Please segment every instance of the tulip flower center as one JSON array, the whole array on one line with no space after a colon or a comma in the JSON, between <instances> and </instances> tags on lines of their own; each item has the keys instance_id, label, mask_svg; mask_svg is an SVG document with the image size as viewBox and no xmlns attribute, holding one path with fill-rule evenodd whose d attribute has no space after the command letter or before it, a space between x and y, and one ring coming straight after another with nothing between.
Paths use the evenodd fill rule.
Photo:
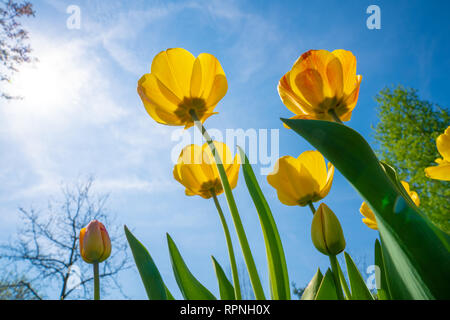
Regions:
<instances>
[{"instance_id":1,"label":"tulip flower center","mask_svg":"<svg viewBox=\"0 0 450 320\"><path fill-rule=\"evenodd\" d=\"M222 191L222 185L220 179L214 179L216 180L211 180L202 184L201 187L200 193L207 197L212 197L212 192L213 192L217 195L221 193Z\"/></svg>"},{"instance_id":2,"label":"tulip flower center","mask_svg":"<svg viewBox=\"0 0 450 320\"><path fill-rule=\"evenodd\" d=\"M181 103L178 106L174 113L183 122L187 123L192 122L192 118L190 114L191 111L195 111L195 112L200 120L203 117L207 109L205 100L201 98L191 98L185 97Z\"/></svg>"}]
</instances>

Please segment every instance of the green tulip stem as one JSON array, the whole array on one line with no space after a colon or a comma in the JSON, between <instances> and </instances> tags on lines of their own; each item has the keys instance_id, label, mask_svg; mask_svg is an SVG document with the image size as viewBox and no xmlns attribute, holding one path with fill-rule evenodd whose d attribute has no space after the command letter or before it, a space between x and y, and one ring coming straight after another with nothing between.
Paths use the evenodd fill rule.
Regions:
<instances>
[{"instance_id":1,"label":"green tulip stem","mask_svg":"<svg viewBox=\"0 0 450 320\"><path fill-rule=\"evenodd\" d=\"M311 210L313 215L315 214L316 210L312 201L311 200L308 204L308 205Z\"/></svg>"},{"instance_id":2,"label":"green tulip stem","mask_svg":"<svg viewBox=\"0 0 450 320\"><path fill-rule=\"evenodd\" d=\"M339 300L344 300L344 298L341 285L340 280L338 265L337 266L338 262L336 256L337 255L329 255L329 258L332 270L334 280L336 288L337 294Z\"/></svg>"},{"instance_id":3,"label":"green tulip stem","mask_svg":"<svg viewBox=\"0 0 450 320\"><path fill-rule=\"evenodd\" d=\"M338 123L343 124L343 122L342 122L334 109L330 109L328 112L332 117L334 121Z\"/></svg>"},{"instance_id":4,"label":"green tulip stem","mask_svg":"<svg viewBox=\"0 0 450 320\"><path fill-rule=\"evenodd\" d=\"M225 235L228 249L230 262L232 271L233 280L235 296L236 300L240 300L242 299L241 295L238 271L236 263L234 251L231 238L229 229L222 210L216 194L214 190L211 190L214 202L220 217Z\"/></svg>"},{"instance_id":5,"label":"green tulip stem","mask_svg":"<svg viewBox=\"0 0 450 320\"><path fill-rule=\"evenodd\" d=\"M231 188L221 159L219 154L217 151L213 141L194 110L190 110L190 114L195 125L201 133L206 141L214 157L228 205L234 224L235 228L247 267L251 283L257 300L265 300L265 296L257 270L243 226Z\"/></svg>"},{"instance_id":6,"label":"green tulip stem","mask_svg":"<svg viewBox=\"0 0 450 320\"><path fill-rule=\"evenodd\" d=\"M94 300L100 300L100 285L99 268L99 264L98 262L94 262L93 264L94 280Z\"/></svg>"}]
</instances>

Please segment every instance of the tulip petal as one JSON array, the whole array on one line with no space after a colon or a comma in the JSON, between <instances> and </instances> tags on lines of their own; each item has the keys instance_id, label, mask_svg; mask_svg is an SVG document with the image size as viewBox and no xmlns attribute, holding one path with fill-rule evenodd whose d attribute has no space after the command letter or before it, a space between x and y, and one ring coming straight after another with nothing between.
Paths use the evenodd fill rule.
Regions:
<instances>
[{"instance_id":1,"label":"tulip petal","mask_svg":"<svg viewBox=\"0 0 450 320\"><path fill-rule=\"evenodd\" d=\"M426 168L425 171L427 177L438 180L450 181L450 162L445 161L438 165L439 166L434 166Z\"/></svg>"},{"instance_id":2,"label":"tulip petal","mask_svg":"<svg viewBox=\"0 0 450 320\"><path fill-rule=\"evenodd\" d=\"M280 79L277 89L280 97L282 101L289 110L294 113L298 115L305 115L312 112L312 106L304 99L295 93L292 89L290 82L290 71L284 77Z\"/></svg>"},{"instance_id":3,"label":"tulip petal","mask_svg":"<svg viewBox=\"0 0 450 320\"><path fill-rule=\"evenodd\" d=\"M178 106L179 101L177 97L173 95L166 89L166 95L162 93L161 88L156 77L151 74L146 74L139 80L137 89L146 110L153 119L159 123L167 124L167 118L163 116L165 115L159 116L156 110L167 110L168 113L175 111ZM159 112L160 114L163 112Z\"/></svg>"},{"instance_id":4,"label":"tulip petal","mask_svg":"<svg viewBox=\"0 0 450 320\"><path fill-rule=\"evenodd\" d=\"M356 58L351 51L339 49L340 50L334 50L332 53L335 57L339 59L341 65L343 76L343 90L345 94L349 95L354 90L355 86L355 80L357 66L357 62Z\"/></svg>"},{"instance_id":5,"label":"tulip petal","mask_svg":"<svg viewBox=\"0 0 450 320\"><path fill-rule=\"evenodd\" d=\"M325 198L328 194L331 188L333 180L335 168L329 161L328 166L328 167L326 183L321 189L319 194L321 198Z\"/></svg>"},{"instance_id":6,"label":"tulip petal","mask_svg":"<svg viewBox=\"0 0 450 320\"><path fill-rule=\"evenodd\" d=\"M229 166L226 170L226 172L230 185L231 189L234 189L237 185L240 167L240 159L239 155L236 154L234 161L234 163Z\"/></svg>"},{"instance_id":7,"label":"tulip petal","mask_svg":"<svg viewBox=\"0 0 450 320\"><path fill-rule=\"evenodd\" d=\"M324 84L321 75L317 70L313 69L308 69L296 75L295 82L296 86L300 92L302 96L314 106L319 106L324 100Z\"/></svg>"},{"instance_id":8,"label":"tulip petal","mask_svg":"<svg viewBox=\"0 0 450 320\"><path fill-rule=\"evenodd\" d=\"M190 85L192 74L195 58L189 51L181 48L175 48L173 49L169 49L158 54L153 60L151 68L151 73L153 74L171 91L181 100L190 95Z\"/></svg>"},{"instance_id":9,"label":"tulip petal","mask_svg":"<svg viewBox=\"0 0 450 320\"><path fill-rule=\"evenodd\" d=\"M268 183L277 190L278 196L281 202L287 205L298 205L299 196L297 192L298 190L297 185L293 185L290 176L294 175L294 182L298 177L299 165L298 160L292 157L288 156L284 156L277 161L274 168L274 171L267 176ZM287 203L283 202L285 199Z\"/></svg>"},{"instance_id":10,"label":"tulip petal","mask_svg":"<svg viewBox=\"0 0 450 320\"><path fill-rule=\"evenodd\" d=\"M370 207L368 206L366 202L363 202L360 208L360 212L365 218L362 219L363 223L364 223L370 228L376 230L378 230L377 222L374 214Z\"/></svg>"},{"instance_id":11,"label":"tulip petal","mask_svg":"<svg viewBox=\"0 0 450 320\"><path fill-rule=\"evenodd\" d=\"M210 93L206 101L206 107L207 105L209 111L212 111L211 106L214 106L226 95L228 88L227 80L225 76L226 75L218 74L214 79L213 85L212 85Z\"/></svg>"},{"instance_id":12,"label":"tulip petal","mask_svg":"<svg viewBox=\"0 0 450 320\"><path fill-rule=\"evenodd\" d=\"M342 96L344 91L344 79L343 66L338 58L334 58L329 61L327 65L326 73L328 81L328 86L326 86L326 93L325 91L326 96L331 98L335 97L339 100Z\"/></svg>"},{"instance_id":13,"label":"tulip petal","mask_svg":"<svg viewBox=\"0 0 450 320\"><path fill-rule=\"evenodd\" d=\"M365 217L371 220L375 221L375 216L373 212L369 206L368 206L366 202L363 202L360 208L360 213Z\"/></svg>"},{"instance_id":14,"label":"tulip petal","mask_svg":"<svg viewBox=\"0 0 450 320\"><path fill-rule=\"evenodd\" d=\"M445 130L444 134L440 135L436 140L437 148L439 152L445 161L450 161L450 126Z\"/></svg>"},{"instance_id":15,"label":"tulip petal","mask_svg":"<svg viewBox=\"0 0 450 320\"><path fill-rule=\"evenodd\" d=\"M327 182L327 170L324 158L320 152L316 151L305 151L297 158L302 165L308 170L311 176L316 182L318 184L318 188L317 193L325 186Z\"/></svg>"}]
</instances>

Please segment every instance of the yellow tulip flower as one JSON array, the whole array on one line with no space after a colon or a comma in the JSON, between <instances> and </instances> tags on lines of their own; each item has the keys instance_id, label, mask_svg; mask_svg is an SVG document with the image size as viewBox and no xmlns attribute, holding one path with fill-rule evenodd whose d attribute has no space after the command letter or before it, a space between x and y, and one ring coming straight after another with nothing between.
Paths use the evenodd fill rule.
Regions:
<instances>
[{"instance_id":1,"label":"yellow tulip flower","mask_svg":"<svg viewBox=\"0 0 450 320\"><path fill-rule=\"evenodd\" d=\"M153 60L150 73L145 75L139 80L137 90L148 113L156 122L167 125L191 127L193 123L190 112L194 110L202 124L209 117L214 114L213 110L226 93L228 88L225 74L218 60L212 54L202 53L196 58L187 50L180 48L173 48L159 53Z\"/></svg>"},{"instance_id":2,"label":"yellow tulip flower","mask_svg":"<svg viewBox=\"0 0 450 320\"><path fill-rule=\"evenodd\" d=\"M80 253L84 261L91 264L96 263L102 262L107 259L110 255L111 251L111 242L107 231L104 225L100 221L94 220L89 223L87 227L81 229L79 237L80 245Z\"/></svg>"},{"instance_id":3,"label":"yellow tulip flower","mask_svg":"<svg viewBox=\"0 0 450 320\"><path fill-rule=\"evenodd\" d=\"M186 188L185 194L189 196L198 195L206 199L212 198L213 194L217 195L221 194L223 190L219 174L215 162L214 158L206 142L202 147L194 144L187 146L183 149L175 166L173 172L174 178ZM236 187L237 183L240 166L240 159L238 155L233 158L229 148L223 143L215 141L214 142L220 156L232 190Z\"/></svg>"},{"instance_id":4,"label":"yellow tulip flower","mask_svg":"<svg viewBox=\"0 0 450 320\"><path fill-rule=\"evenodd\" d=\"M328 194L331 187L334 174L334 167L330 162L327 169L324 158L319 151L306 151L300 155L297 159L289 156L282 157L278 160L272 173L268 175L267 179L269 184L277 190L277 194L280 202L286 205L291 206L299 205L304 206L322 199Z\"/></svg>"},{"instance_id":5,"label":"yellow tulip flower","mask_svg":"<svg viewBox=\"0 0 450 320\"><path fill-rule=\"evenodd\" d=\"M450 125L441 136L439 136L436 141L438 151L442 158L438 158L435 162L439 165L426 168L425 171L427 177L438 180L450 181Z\"/></svg>"},{"instance_id":6,"label":"yellow tulip flower","mask_svg":"<svg viewBox=\"0 0 450 320\"><path fill-rule=\"evenodd\" d=\"M341 225L338 219L331 209L324 203L321 203L315 214L314 214L311 226L311 233L312 241L317 250L326 255L331 256L336 256L345 249L346 243Z\"/></svg>"},{"instance_id":7,"label":"yellow tulip flower","mask_svg":"<svg viewBox=\"0 0 450 320\"><path fill-rule=\"evenodd\" d=\"M377 222L374 214L370 207L368 206L366 202L363 202L360 208L360 212L364 217L366 217L361 220L370 228L374 230L378 230ZM420 205L420 200L418 195L416 191L411 191L408 183L404 181L401 181L402 185L408 194L415 205L418 206Z\"/></svg>"},{"instance_id":8,"label":"yellow tulip flower","mask_svg":"<svg viewBox=\"0 0 450 320\"><path fill-rule=\"evenodd\" d=\"M283 76L278 85L278 91L281 99L288 109L297 115L291 119L306 119L338 121L349 121L358 99L360 84L362 80L362 75L356 75L356 59L350 51L342 50L336 50L332 52L324 50L310 50L302 55L295 63L290 71Z\"/></svg>"}]
</instances>

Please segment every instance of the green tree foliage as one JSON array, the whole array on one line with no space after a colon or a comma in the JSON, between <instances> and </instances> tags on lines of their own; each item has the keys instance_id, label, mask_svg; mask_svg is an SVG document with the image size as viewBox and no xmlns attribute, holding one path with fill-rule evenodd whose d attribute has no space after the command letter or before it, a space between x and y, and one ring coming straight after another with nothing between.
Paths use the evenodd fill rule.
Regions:
<instances>
[{"instance_id":1,"label":"green tree foliage","mask_svg":"<svg viewBox=\"0 0 450 320\"><path fill-rule=\"evenodd\" d=\"M410 183L411 189L417 192L420 198L420 207L438 227L450 234L450 187L450 182L435 180L426 177L424 169L435 164L435 159L440 158L436 145L436 139L450 124L450 117L449 110L427 101L421 100L418 95L417 90L398 86L393 88L385 88L377 95L376 100L378 104L377 110L379 122L376 124L374 137L376 141L378 155L381 160L393 166L397 169L401 179Z\"/></svg>"}]
</instances>

